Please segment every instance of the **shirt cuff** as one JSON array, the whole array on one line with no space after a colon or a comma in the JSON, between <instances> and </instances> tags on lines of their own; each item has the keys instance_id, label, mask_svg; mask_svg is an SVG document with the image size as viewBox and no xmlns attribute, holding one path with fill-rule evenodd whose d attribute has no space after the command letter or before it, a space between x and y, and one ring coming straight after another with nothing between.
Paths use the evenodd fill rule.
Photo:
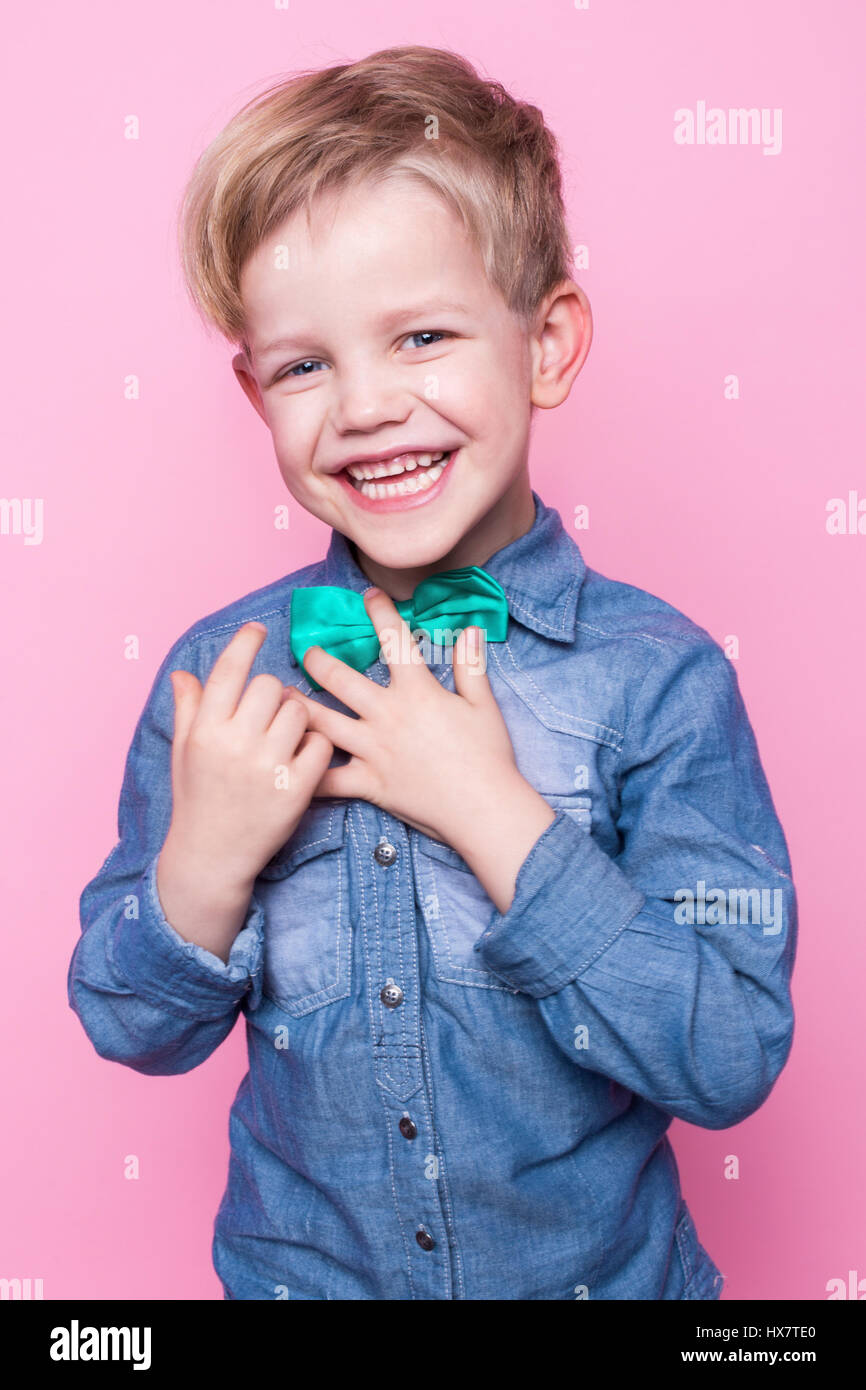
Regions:
<instances>
[{"instance_id":1,"label":"shirt cuff","mask_svg":"<svg viewBox=\"0 0 866 1390\"><path fill-rule=\"evenodd\" d=\"M540 998L560 990L585 970L614 941L646 903L645 895L633 886L624 873L565 811L559 811L529 852L518 873L512 903L504 914L495 909L488 926L475 945L486 967L516 989Z\"/></svg>"},{"instance_id":2,"label":"shirt cuff","mask_svg":"<svg viewBox=\"0 0 866 1390\"><path fill-rule=\"evenodd\" d=\"M157 1006L197 1019L223 1016L231 1005L249 993L249 1006L254 1009L260 1002L265 918L263 908L252 895L243 926L234 940L227 963L207 949L180 936L164 916L156 885L158 854L151 859L139 881L139 892L124 899L125 908L111 934L109 949L115 966L140 997Z\"/></svg>"}]
</instances>

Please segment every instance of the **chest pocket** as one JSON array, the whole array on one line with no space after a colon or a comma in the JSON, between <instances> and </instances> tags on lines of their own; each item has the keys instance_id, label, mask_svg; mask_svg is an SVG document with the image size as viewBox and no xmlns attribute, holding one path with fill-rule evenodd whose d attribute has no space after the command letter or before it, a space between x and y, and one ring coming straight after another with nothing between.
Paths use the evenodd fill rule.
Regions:
<instances>
[{"instance_id":1,"label":"chest pocket","mask_svg":"<svg viewBox=\"0 0 866 1390\"><path fill-rule=\"evenodd\" d=\"M255 883L255 894L265 913L263 994L292 1016L299 1017L347 996L350 988L351 940L345 838L346 802L313 803L306 811L293 835L261 871Z\"/></svg>"},{"instance_id":2,"label":"chest pocket","mask_svg":"<svg viewBox=\"0 0 866 1390\"><path fill-rule=\"evenodd\" d=\"M430 942L436 976L443 981L462 985L501 990L512 994L517 992L482 966L479 953L474 950L475 944L489 925L496 906L461 856L450 846L415 832L413 850L418 899ZM591 827L591 804L589 796L541 793L555 811L564 810L589 834Z\"/></svg>"}]
</instances>

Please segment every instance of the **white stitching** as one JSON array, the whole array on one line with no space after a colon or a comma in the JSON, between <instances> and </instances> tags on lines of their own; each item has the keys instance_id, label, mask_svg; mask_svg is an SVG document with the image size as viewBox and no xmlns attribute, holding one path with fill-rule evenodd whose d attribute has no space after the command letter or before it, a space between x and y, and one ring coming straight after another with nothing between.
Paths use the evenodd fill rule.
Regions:
<instances>
[{"instance_id":1,"label":"white stitching","mask_svg":"<svg viewBox=\"0 0 866 1390\"><path fill-rule=\"evenodd\" d=\"M511 682L503 667L497 647L501 647L519 675L532 689L541 703L570 725L573 733L587 737L612 748L619 752L623 735L618 730L582 716L571 714L555 705L517 661L510 643L506 642L489 646L503 679L511 686ZM520 690L514 691L547 727L541 710L526 693ZM611 737L595 737L589 730L596 730Z\"/></svg>"}]
</instances>

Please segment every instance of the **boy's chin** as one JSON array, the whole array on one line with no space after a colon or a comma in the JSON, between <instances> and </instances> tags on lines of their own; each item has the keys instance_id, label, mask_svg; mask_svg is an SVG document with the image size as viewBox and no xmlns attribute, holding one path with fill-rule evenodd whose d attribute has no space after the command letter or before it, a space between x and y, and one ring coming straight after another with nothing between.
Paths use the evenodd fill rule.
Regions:
<instances>
[{"instance_id":1,"label":"boy's chin","mask_svg":"<svg viewBox=\"0 0 866 1390\"><path fill-rule=\"evenodd\" d=\"M426 536L412 544L407 537L406 543L388 544L358 536L348 536L355 557L361 554L382 568L394 571L415 569L437 564L450 554L462 537L459 532L452 537Z\"/></svg>"},{"instance_id":2,"label":"boy's chin","mask_svg":"<svg viewBox=\"0 0 866 1390\"><path fill-rule=\"evenodd\" d=\"M355 552L359 552L381 567L390 570L409 570L437 564L450 554L462 540L466 532L465 518L452 512L449 507L442 510L432 505L429 509L422 507L376 519L378 525L361 523L341 527Z\"/></svg>"}]
</instances>

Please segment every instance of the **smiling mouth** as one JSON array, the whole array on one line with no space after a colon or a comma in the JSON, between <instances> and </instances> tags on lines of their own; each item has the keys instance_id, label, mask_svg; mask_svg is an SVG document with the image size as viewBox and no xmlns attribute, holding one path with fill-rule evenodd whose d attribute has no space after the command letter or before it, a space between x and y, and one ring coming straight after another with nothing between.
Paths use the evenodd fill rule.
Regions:
<instances>
[{"instance_id":1,"label":"smiling mouth","mask_svg":"<svg viewBox=\"0 0 866 1390\"><path fill-rule=\"evenodd\" d=\"M351 464L344 471L354 488L368 498L375 499L413 495L433 487L449 464L456 450L435 454L424 453L411 455L402 455L399 459L385 460L369 464Z\"/></svg>"}]
</instances>

